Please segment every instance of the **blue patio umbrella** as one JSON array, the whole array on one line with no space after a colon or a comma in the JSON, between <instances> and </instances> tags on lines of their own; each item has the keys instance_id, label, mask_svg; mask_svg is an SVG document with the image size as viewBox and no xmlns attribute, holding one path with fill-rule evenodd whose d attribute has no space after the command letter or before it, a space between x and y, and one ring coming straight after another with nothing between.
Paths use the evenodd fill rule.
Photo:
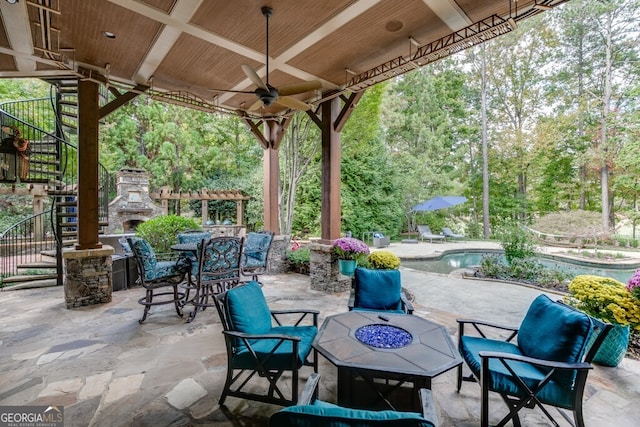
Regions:
<instances>
[{"instance_id":1,"label":"blue patio umbrella","mask_svg":"<svg viewBox=\"0 0 640 427\"><path fill-rule=\"evenodd\" d=\"M467 201L467 198L463 196L437 196L433 198L414 206L413 209L415 211L431 211L443 209L458 205L463 203Z\"/></svg>"}]
</instances>

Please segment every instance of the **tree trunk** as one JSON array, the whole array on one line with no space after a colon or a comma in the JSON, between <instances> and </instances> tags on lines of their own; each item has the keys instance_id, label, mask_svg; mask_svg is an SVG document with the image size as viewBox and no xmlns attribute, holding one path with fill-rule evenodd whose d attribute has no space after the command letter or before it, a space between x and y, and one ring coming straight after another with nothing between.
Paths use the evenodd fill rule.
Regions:
<instances>
[{"instance_id":1,"label":"tree trunk","mask_svg":"<svg viewBox=\"0 0 640 427\"><path fill-rule=\"evenodd\" d=\"M486 48L483 43L481 47L481 122L482 128L481 132L482 144L482 176L483 198L483 234L485 239L490 238L489 204L489 180L488 157L487 119L487 81L486 58Z\"/></svg>"}]
</instances>

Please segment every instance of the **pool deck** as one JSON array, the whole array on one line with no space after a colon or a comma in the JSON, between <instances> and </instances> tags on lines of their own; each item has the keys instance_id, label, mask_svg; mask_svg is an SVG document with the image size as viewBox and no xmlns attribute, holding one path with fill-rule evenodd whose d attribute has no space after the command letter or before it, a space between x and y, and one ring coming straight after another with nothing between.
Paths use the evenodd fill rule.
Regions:
<instances>
[{"instance_id":1,"label":"pool deck","mask_svg":"<svg viewBox=\"0 0 640 427\"><path fill-rule=\"evenodd\" d=\"M69 310L64 307L64 289L57 287L0 292L0 405L64 405L65 426L266 426L271 413L281 408L230 397L225 408L217 405L226 371L226 351L216 310L205 310L191 324L177 317L171 306L158 306L143 325L137 324L143 309L136 301L143 293L141 287L114 292L110 303ZM466 280L455 274L441 275L401 267L403 285L415 298L415 314L442 324L456 341L457 329L456 318L477 318L517 325L531 302L542 290L498 282ZM618 368L595 366L587 382L584 407L588 427L636 427L640 415L640 362L625 358ZM346 311L349 292L329 294L309 289L309 277L297 274L264 275L264 292L271 308L314 308L320 310L320 322L328 316ZM470 427L479 425L480 389L477 384L464 383L460 394L455 391L455 370L436 377L432 385L440 427ZM467 241L451 243L394 244L389 248L403 257L437 255L447 248L486 248L494 245ZM321 399L329 401L335 400L337 369L320 356ZM540 411L526 409L522 418L524 427L550 426ZM491 396L491 422L495 423L507 410L499 398ZM302 382L308 377L309 369L301 373ZM569 425L560 418L561 427Z\"/></svg>"}]
</instances>

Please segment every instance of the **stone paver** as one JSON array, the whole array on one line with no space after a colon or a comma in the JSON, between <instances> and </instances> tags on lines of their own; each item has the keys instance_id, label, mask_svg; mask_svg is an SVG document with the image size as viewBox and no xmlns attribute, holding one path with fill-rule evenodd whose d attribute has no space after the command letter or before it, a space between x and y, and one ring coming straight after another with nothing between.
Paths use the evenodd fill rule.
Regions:
<instances>
[{"instance_id":1,"label":"stone paver","mask_svg":"<svg viewBox=\"0 0 640 427\"><path fill-rule=\"evenodd\" d=\"M136 302L143 292L140 288L114 292L112 303L69 310L65 308L64 289L54 287L0 292L0 405L65 405L66 426L148 425L161 426L191 426L267 425L270 414L278 410L277 406L228 398L224 408L217 405L226 371L226 352L217 313L211 309L201 312L191 325L175 315L172 305L157 306L143 325L136 323L143 310ZM518 325L531 301L540 294L540 290L494 282L466 280L456 275L439 275L401 268L403 286L415 296L416 314L443 324L451 335L457 334L456 317L473 317ZM618 368L595 367L588 381L584 408L589 427L635 426L640 418L640 362L626 358ZM315 308L321 311L320 322L328 315L346 311L349 292L327 294L309 289L309 277L294 274L263 276L264 291L271 308ZM464 383L460 393L455 392L455 370L434 379L433 388L441 427L470 427L479 425L479 385ZM393 244L388 248L403 257L425 257L438 255L448 248L479 247L477 242ZM322 376L320 398L331 401L336 397L336 368L320 356L319 370ZM526 426L549 426L539 411L527 410L522 420ZM491 407L497 421L507 409L498 397L492 396ZM301 383L308 376L308 369L301 372Z\"/></svg>"}]
</instances>

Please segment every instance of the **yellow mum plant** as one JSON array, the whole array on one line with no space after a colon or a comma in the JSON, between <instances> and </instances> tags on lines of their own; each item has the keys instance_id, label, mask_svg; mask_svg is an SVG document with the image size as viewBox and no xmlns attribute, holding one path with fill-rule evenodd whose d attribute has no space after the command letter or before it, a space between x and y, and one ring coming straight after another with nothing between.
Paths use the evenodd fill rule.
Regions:
<instances>
[{"instance_id":1,"label":"yellow mum plant","mask_svg":"<svg viewBox=\"0 0 640 427\"><path fill-rule=\"evenodd\" d=\"M396 255L389 251L383 250L375 251L370 254L368 258L368 263L370 268L377 269L398 269L400 265L401 261Z\"/></svg>"},{"instance_id":2,"label":"yellow mum plant","mask_svg":"<svg viewBox=\"0 0 640 427\"><path fill-rule=\"evenodd\" d=\"M607 322L624 326L629 325L636 330L640 330L640 303L627 288L623 283L611 278L589 275L580 275L575 277L569 285L569 295L565 298L565 302L594 317Z\"/></svg>"}]
</instances>

